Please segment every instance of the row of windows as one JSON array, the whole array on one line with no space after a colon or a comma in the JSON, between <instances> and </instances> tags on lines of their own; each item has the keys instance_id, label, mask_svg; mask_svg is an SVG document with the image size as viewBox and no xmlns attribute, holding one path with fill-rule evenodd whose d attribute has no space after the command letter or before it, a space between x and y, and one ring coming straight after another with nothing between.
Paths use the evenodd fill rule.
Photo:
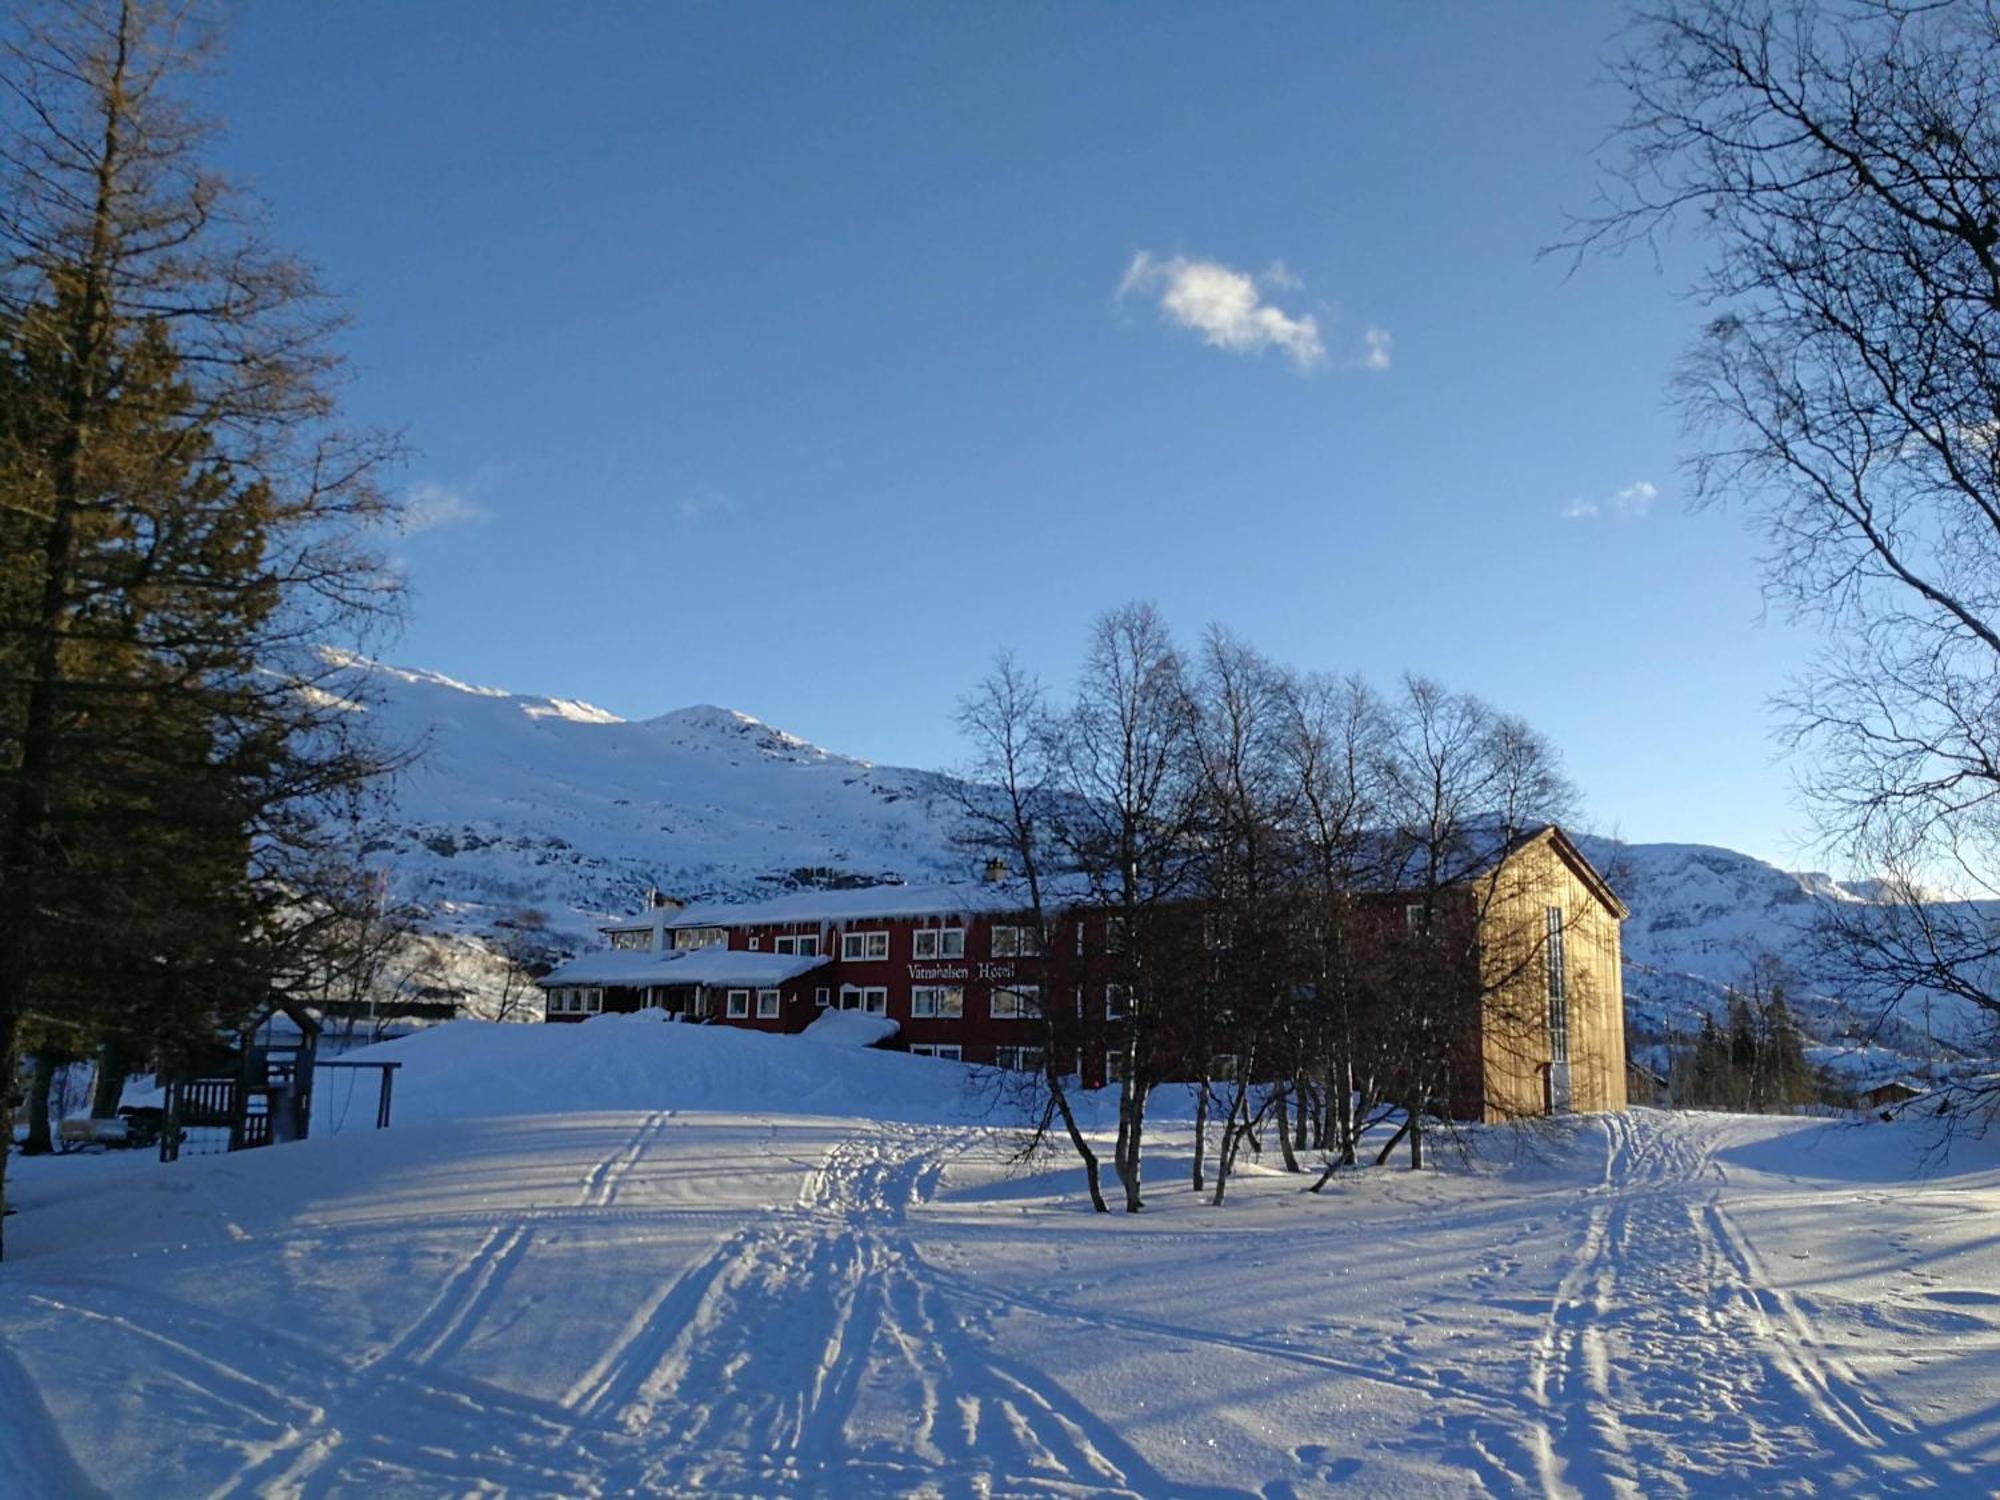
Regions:
<instances>
[{"instance_id":1,"label":"row of windows","mask_svg":"<svg viewBox=\"0 0 2000 1500\"><path fill-rule=\"evenodd\" d=\"M918 928L912 935L914 959L949 960L967 956L966 929L962 927ZM1043 957L1040 931L1032 926L996 925L991 929L991 957ZM843 961L860 962L887 960L891 939L888 930L856 930L840 933L840 953ZM1235 943L1235 918L1229 913L1209 913L1203 919L1203 945L1212 950L1228 949ZM720 927L676 929L672 945L677 952L727 944L728 929ZM817 934L775 936L771 950L782 955L819 956L822 938ZM1105 951L1115 953L1125 949L1123 917L1105 917ZM613 932L610 939L613 949L650 947L650 932ZM1413 933L1428 927L1431 912L1424 904L1406 905L1405 923ZM1074 925L1078 954L1085 952L1084 925ZM762 938L754 936L748 939L749 950L760 950Z\"/></svg>"},{"instance_id":2,"label":"row of windows","mask_svg":"<svg viewBox=\"0 0 2000 1500\"><path fill-rule=\"evenodd\" d=\"M760 989L755 992L756 1002L756 1014L759 1019L772 1019L781 1015L781 993L775 989ZM745 1019L749 1017L752 991L745 989L733 989L726 992L726 1016L731 1019Z\"/></svg>"},{"instance_id":3,"label":"row of windows","mask_svg":"<svg viewBox=\"0 0 2000 1500\"><path fill-rule=\"evenodd\" d=\"M994 1049L994 1067L1005 1071L1040 1072L1044 1067L1045 1052L1042 1048L1026 1046L999 1046ZM962 1047L956 1044L913 1044L908 1048L910 1055L962 1062ZM1109 1051L1104 1056L1104 1079L1107 1084L1116 1084L1122 1079L1125 1059L1121 1051ZM1211 1077L1222 1078L1233 1076L1237 1065L1235 1055L1219 1055L1211 1062ZM1077 1062L1080 1070L1082 1060L1079 1055Z\"/></svg>"},{"instance_id":4,"label":"row of windows","mask_svg":"<svg viewBox=\"0 0 2000 1500\"><path fill-rule=\"evenodd\" d=\"M960 959L966 956L966 932L965 928L921 928L912 934L914 959L930 961ZM846 962L884 961L890 956L890 933L885 930L857 930L840 934L840 956ZM1037 930L1029 927L999 926L993 928L991 949L993 957L1037 957L1042 953ZM775 936L772 940L772 951L780 955L818 956L821 948L819 934ZM725 929L687 929L675 933L676 950L713 946L726 941ZM754 936L748 939L749 950L759 951L762 939ZM627 934L613 934L613 947L623 946L619 940Z\"/></svg>"},{"instance_id":5,"label":"row of windows","mask_svg":"<svg viewBox=\"0 0 2000 1500\"><path fill-rule=\"evenodd\" d=\"M911 992L911 1016L916 1019L960 1019L966 1014L964 986L915 986ZM1032 1019L1040 1015L1042 986L1034 985L995 986L989 993L989 1016L994 1019ZM815 990L815 1005L822 1009L830 1007L886 1015L888 990L881 986L843 986L838 992L838 1006L834 991L822 985ZM1106 1020L1121 1020L1126 1012L1124 986L1107 985L1104 1012ZM732 991L730 1016L738 1017L748 1013L735 1009L735 996L747 996L748 991ZM775 996L777 991L760 991L760 1016L776 1016L777 1009L761 1010L763 994ZM1078 989L1078 1015L1082 1014L1081 993Z\"/></svg>"},{"instance_id":6,"label":"row of windows","mask_svg":"<svg viewBox=\"0 0 2000 1500\"><path fill-rule=\"evenodd\" d=\"M561 988L550 991L546 1010L551 1014L601 1014L603 1002L603 992L601 988Z\"/></svg>"}]
</instances>

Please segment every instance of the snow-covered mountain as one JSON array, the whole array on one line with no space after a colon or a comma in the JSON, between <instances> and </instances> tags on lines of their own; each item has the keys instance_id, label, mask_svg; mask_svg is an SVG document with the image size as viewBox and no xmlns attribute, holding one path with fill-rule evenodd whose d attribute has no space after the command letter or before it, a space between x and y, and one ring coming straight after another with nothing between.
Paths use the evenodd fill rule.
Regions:
<instances>
[{"instance_id":1,"label":"snow-covered mountain","mask_svg":"<svg viewBox=\"0 0 2000 1500\"><path fill-rule=\"evenodd\" d=\"M596 921L637 909L651 886L686 900L767 892L798 886L968 877L974 860L951 844L951 782L936 773L883 766L825 750L734 710L703 705L633 722L581 702L474 687L428 672L357 662L377 729L391 744L424 746L396 790L394 810L371 842L369 859L389 868L396 898L429 909L439 930L478 940L525 923L546 928L552 948L572 951L593 941ZM1825 902L1865 899L1866 893L1819 875L1793 873L1725 848L1677 844L1631 844L1583 835L1578 842L1633 910L1624 932L1629 1012L1636 1039L1691 1031L1764 953L1800 970L1803 1009L1822 1038L1837 1039L1856 1021L1809 982L1803 935Z\"/></svg>"},{"instance_id":2,"label":"snow-covered mountain","mask_svg":"<svg viewBox=\"0 0 2000 1500\"><path fill-rule=\"evenodd\" d=\"M559 933L583 934L598 918L637 909L650 886L684 899L767 892L801 884L857 884L957 876L969 860L948 846L949 783L930 772L884 767L829 752L733 710L702 705L635 722L573 700L527 696L463 684L433 673L357 663L367 691L357 694L385 742L423 749L396 787L393 811L370 844L370 862L388 865L397 899L426 905L448 927L478 933L534 911Z\"/></svg>"}]
</instances>

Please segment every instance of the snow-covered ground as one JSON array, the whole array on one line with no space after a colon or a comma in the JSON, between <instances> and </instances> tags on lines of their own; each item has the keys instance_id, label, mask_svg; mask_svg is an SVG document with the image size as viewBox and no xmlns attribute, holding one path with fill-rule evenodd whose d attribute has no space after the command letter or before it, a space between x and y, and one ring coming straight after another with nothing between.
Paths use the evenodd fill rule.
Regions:
<instances>
[{"instance_id":1,"label":"snow-covered ground","mask_svg":"<svg viewBox=\"0 0 2000 1500\"><path fill-rule=\"evenodd\" d=\"M1370 1171L1316 1198L1267 1163L1245 1173L1220 1211L1188 1191L1186 1126L1162 1125L1147 1215L1096 1217L1083 1210L1073 1169L1012 1169L973 1069L715 1029L599 1022L568 1028L453 1027L401 1043L397 1127L165 1167L121 1155L25 1163L0 1298L0 1494L927 1494L950 1495L1985 1494L2000 1479L2000 1144L1971 1143L1920 1175L1917 1128L1655 1113L1577 1120L1534 1138L1486 1132L1477 1159L1421 1174ZM590 1113L539 1113L582 1094Z\"/></svg>"}]
</instances>

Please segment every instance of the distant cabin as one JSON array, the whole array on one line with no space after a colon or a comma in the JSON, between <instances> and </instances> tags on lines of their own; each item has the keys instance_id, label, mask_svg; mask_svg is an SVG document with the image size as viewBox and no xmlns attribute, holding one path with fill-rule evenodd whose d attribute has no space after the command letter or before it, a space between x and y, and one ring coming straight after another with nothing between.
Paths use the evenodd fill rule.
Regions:
<instances>
[{"instance_id":1,"label":"distant cabin","mask_svg":"<svg viewBox=\"0 0 2000 1500\"><path fill-rule=\"evenodd\" d=\"M1047 954L1018 910L1019 893L991 873L984 881L802 890L758 900L691 905L657 900L635 918L604 926L605 948L567 961L538 980L553 1024L654 1007L685 1021L796 1035L827 1010L853 1010L895 1022L895 1045L921 1055L1014 1069L1040 1068L1038 1009L1058 996L1076 1012L1077 1074L1092 1088L1116 1078L1122 1015L1115 969L1116 919L1075 888L1058 905ZM1626 910L1562 830L1548 824L1502 840L1439 900L1436 919L1473 924L1481 973L1465 990L1477 998L1476 1016L1451 1043L1449 1109L1459 1118L1495 1121L1554 1112L1619 1110L1628 1102L1619 933ZM1434 917L1398 889L1366 892L1363 903L1382 930ZM1189 905L1190 953L1216 941L1215 924Z\"/></svg>"},{"instance_id":2,"label":"distant cabin","mask_svg":"<svg viewBox=\"0 0 2000 1500\"><path fill-rule=\"evenodd\" d=\"M1884 1081L1857 1091L1854 1096L1855 1107L1869 1111L1895 1108L1925 1096L1930 1090L1910 1080L1898 1078Z\"/></svg>"}]
</instances>

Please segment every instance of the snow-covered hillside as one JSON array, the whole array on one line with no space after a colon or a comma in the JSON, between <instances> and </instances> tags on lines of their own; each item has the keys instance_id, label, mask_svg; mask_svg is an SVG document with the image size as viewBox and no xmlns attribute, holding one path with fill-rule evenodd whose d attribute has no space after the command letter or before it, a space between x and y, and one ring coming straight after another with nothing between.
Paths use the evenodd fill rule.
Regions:
<instances>
[{"instance_id":1,"label":"snow-covered hillside","mask_svg":"<svg viewBox=\"0 0 2000 1500\"><path fill-rule=\"evenodd\" d=\"M856 884L962 874L967 860L947 846L940 777L827 752L734 710L701 705L633 723L583 703L469 686L433 673L359 664L380 734L392 745L421 745L422 754L397 788L395 810L370 848L371 859L389 865L397 898L427 905L444 926L484 933L525 911L539 912L556 931L580 940L601 916L631 912L653 885L684 899L742 895L811 883Z\"/></svg>"},{"instance_id":2,"label":"snow-covered hillside","mask_svg":"<svg viewBox=\"0 0 2000 1500\"><path fill-rule=\"evenodd\" d=\"M802 884L842 885L967 876L972 861L952 844L950 781L936 773L884 766L828 751L734 710L703 705L632 723L582 702L466 685L433 673L357 662L367 708L390 743L424 746L369 854L390 869L396 898L427 907L438 930L481 939L522 920L546 924L552 949L568 952L595 942L594 923L638 908L650 886L684 899L764 894ZM1633 910L1625 929L1629 1009L1639 1037L1690 1031L1764 952L1782 958L1805 980L1800 1007L1823 1040L1840 1041L1851 1020L1813 984L1802 937L1825 902L1859 899L1858 892L1819 875L1798 875L1728 849L1684 844L1630 844L1583 836L1578 841ZM1913 1051L1920 1032L1889 1038Z\"/></svg>"}]
</instances>

